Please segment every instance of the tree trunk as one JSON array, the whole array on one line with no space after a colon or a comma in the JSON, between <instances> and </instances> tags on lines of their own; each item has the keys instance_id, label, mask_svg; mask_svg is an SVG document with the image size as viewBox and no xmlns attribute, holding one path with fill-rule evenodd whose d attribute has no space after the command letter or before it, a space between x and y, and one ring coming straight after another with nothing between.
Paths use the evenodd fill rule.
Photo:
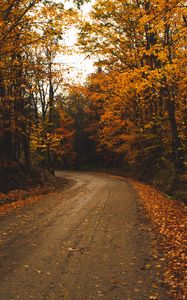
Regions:
<instances>
[{"instance_id":1,"label":"tree trunk","mask_svg":"<svg viewBox=\"0 0 187 300\"><path fill-rule=\"evenodd\" d=\"M175 101L170 98L172 97L168 96L169 99L166 100L166 105L168 116L168 117L170 124L171 131L172 145L172 150L175 167L179 174L184 174L185 172L185 164L184 155L180 138L177 125L175 111ZM170 95L172 93L168 91L168 94Z\"/></svg>"},{"instance_id":2,"label":"tree trunk","mask_svg":"<svg viewBox=\"0 0 187 300\"><path fill-rule=\"evenodd\" d=\"M11 103L9 101L6 96L6 90L5 90L3 74L0 74L0 106L1 114L0 112L1 121L0 138L1 136L0 145L0 152L1 150L0 156L1 158L0 165L6 167L11 167L13 163L13 154L12 139L11 120L10 111L10 107Z\"/></svg>"},{"instance_id":3,"label":"tree trunk","mask_svg":"<svg viewBox=\"0 0 187 300\"><path fill-rule=\"evenodd\" d=\"M49 121L48 128L48 132L51 133L52 131L52 118L54 106L54 92L52 78L52 64L50 60L49 65L49 108L48 123ZM53 154L50 148L50 145L48 145L47 155L48 165L49 171L53 173L54 175L54 161Z\"/></svg>"},{"instance_id":4,"label":"tree trunk","mask_svg":"<svg viewBox=\"0 0 187 300\"><path fill-rule=\"evenodd\" d=\"M24 137L23 144L24 160L26 168L29 169L31 168L31 163L30 148L30 144L29 139L28 137Z\"/></svg>"}]
</instances>

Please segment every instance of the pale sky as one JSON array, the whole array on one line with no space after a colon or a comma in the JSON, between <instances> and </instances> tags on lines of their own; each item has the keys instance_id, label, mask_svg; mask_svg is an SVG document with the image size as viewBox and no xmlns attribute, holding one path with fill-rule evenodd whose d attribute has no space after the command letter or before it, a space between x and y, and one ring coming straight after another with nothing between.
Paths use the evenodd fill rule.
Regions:
<instances>
[{"instance_id":1,"label":"pale sky","mask_svg":"<svg viewBox=\"0 0 187 300\"><path fill-rule=\"evenodd\" d=\"M77 35L78 29L77 31L76 27L72 27L67 33L65 36L65 41L68 47L70 47L74 53L70 55L60 55L57 57L57 61L61 63L62 63L69 68L69 72L67 72L66 78L74 83L81 83L85 82L86 78L89 74L94 72L95 69L93 65L94 63L92 59L86 58L86 54L78 53L78 49L75 45L77 41ZM83 16L87 16L89 12L94 1L91 1L91 3L85 3L81 8L83 15ZM64 4L66 9L67 9L73 6L72 5L71 1L65 1Z\"/></svg>"}]
</instances>

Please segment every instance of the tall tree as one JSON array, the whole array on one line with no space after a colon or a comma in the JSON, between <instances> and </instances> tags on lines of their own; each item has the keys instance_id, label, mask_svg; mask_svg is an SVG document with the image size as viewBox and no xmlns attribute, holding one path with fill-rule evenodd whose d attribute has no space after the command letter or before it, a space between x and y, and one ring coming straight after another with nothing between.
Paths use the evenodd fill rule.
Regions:
<instances>
[{"instance_id":1,"label":"tall tree","mask_svg":"<svg viewBox=\"0 0 187 300\"><path fill-rule=\"evenodd\" d=\"M80 36L80 46L84 51L97 58L97 64L103 71L95 75L94 80L97 84L97 88L93 91L91 96L94 101L103 97L103 113L100 120L100 131L98 143L111 151L123 153L127 159L135 159L137 164L143 161L148 165L172 154L172 158L177 172L184 173L184 157L183 128L179 116L184 119L184 111L181 107L181 103L184 103L185 95L181 96L182 91L178 79L184 83L184 71L182 66L186 58L185 35L186 30L185 13L185 1L168 1L162 0L156 1L152 0L148 1L98 0L95 5L88 21L83 21Z\"/></svg>"},{"instance_id":2,"label":"tall tree","mask_svg":"<svg viewBox=\"0 0 187 300\"><path fill-rule=\"evenodd\" d=\"M64 6L61 2L40 0L2 0L0 4L0 126L0 147L1 159L0 166L12 166L22 163L29 167L31 163L30 142L32 134L32 128L37 122L42 123L45 117L46 135L53 132L52 117L55 104L55 94L57 86L62 78L63 74L57 66L55 62L57 54L64 52L66 49L63 44L63 37L65 30L70 27L73 21L75 14L73 10L65 10ZM41 61L34 56L40 52ZM74 1L77 5L81 5L84 1ZM41 96L38 101L38 94ZM37 64L33 65L34 60ZM45 92L46 88L49 89Z\"/></svg>"}]
</instances>

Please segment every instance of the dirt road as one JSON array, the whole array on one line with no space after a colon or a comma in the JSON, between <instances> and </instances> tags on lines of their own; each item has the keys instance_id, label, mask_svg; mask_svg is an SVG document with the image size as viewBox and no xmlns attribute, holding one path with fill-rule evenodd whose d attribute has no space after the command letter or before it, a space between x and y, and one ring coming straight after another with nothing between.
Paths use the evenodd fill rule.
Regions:
<instances>
[{"instance_id":1,"label":"dirt road","mask_svg":"<svg viewBox=\"0 0 187 300\"><path fill-rule=\"evenodd\" d=\"M165 289L159 281L151 252L151 247L154 237L151 225L146 218L137 196L130 184L121 179L109 176L88 173L68 172L58 172L58 176L65 176L74 180L75 184L61 193L47 196L45 200L33 205L18 209L9 215L0 217L0 300L18 299L25 300L31 299L38 300L56 300L65 299L74 300L101 299L111 300L116 299L123 300L141 300L154 299L165 300L169 299L165 293Z\"/></svg>"}]
</instances>

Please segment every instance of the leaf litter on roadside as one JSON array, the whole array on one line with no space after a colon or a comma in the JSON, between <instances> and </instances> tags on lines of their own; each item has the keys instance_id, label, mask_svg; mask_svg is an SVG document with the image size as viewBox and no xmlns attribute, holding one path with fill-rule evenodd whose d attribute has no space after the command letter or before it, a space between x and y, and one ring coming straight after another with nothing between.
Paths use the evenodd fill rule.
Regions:
<instances>
[{"instance_id":1,"label":"leaf litter on roadside","mask_svg":"<svg viewBox=\"0 0 187 300\"><path fill-rule=\"evenodd\" d=\"M7 194L4 194L0 193L0 215L4 215L10 213L16 209L19 208L24 207L24 206L33 204L41 200L46 200L44 199L46 198L41 196L45 196L46 193L51 194L55 193L55 191L51 190L52 191L49 190L45 187L38 187L31 189L28 191L20 190L16 190L12 191Z\"/></svg>"},{"instance_id":2,"label":"leaf litter on roadside","mask_svg":"<svg viewBox=\"0 0 187 300\"><path fill-rule=\"evenodd\" d=\"M145 209L146 209L148 215L153 222L158 233L160 233L161 237L160 247L164 254L160 259L160 261L166 261L163 272L164 281L169 285L171 294L173 296L177 299L185 299L186 292L187 290L185 278L186 250L185 243L186 229L185 231L186 217L186 212L185 205L179 201L170 199L159 191L154 188L150 186L131 179L129 179L130 182L134 187L138 193ZM160 268L162 267L159 263L156 268Z\"/></svg>"}]
</instances>

